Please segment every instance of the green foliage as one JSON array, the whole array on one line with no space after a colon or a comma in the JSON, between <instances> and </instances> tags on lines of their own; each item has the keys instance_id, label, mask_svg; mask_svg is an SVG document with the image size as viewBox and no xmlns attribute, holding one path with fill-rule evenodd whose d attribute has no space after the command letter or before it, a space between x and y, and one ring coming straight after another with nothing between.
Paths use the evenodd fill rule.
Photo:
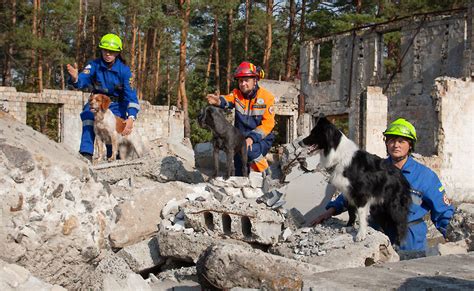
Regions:
<instances>
[{"instance_id":1,"label":"green foliage","mask_svg":"<svg viewBox=\"0 0 474 291\"><path fill-rule=\"evenodd\" d=\"M49 138L54 141L59 142L60 137L59 134L59 105L46 104L38 103L27 103L27 119L26 124L36 130L44 134Z\"/></svg>"},{"instance_id":2,"label":"green foliage","mask_svg":"<svg viewBox=\"0 0 474 291\"><path fill-rule=\"evenodd\" d=\"M401 35L400 31L395 31L389 33L383 34L384 53L383 66L384 66L386 75L390 75L398 70L398 66L400 59L401 39Z\"/></svg>"},{"instance_id":3,"label":"green foliage","mask_svg":"<svg viewBox=\"0 0 474 291\"><path fill-rule=\"evenodd\" d=\"M205 96L209 93L208 88L205 87L204 80L200 74L191 73L188 77L188 88L192 88L188 91L189 105L189 116L191 127L191 141L193 145L203 142L210 141L212 137L211 131L201 128L197 122L197 118L201 110L207 106L207 102Z\"/></svg>"},{"instance_id":4,"label":"green foliage","mask_svg":"<svg viewBox=\"0 0 474 291\"><path fill-rule=\"evenodd\" d=\"M318 79L319 82L327 81L331 80L332 74L332 50L333 46L332 42L325 42L320 45L320 63Z\"/></svg>"}]
</instances>

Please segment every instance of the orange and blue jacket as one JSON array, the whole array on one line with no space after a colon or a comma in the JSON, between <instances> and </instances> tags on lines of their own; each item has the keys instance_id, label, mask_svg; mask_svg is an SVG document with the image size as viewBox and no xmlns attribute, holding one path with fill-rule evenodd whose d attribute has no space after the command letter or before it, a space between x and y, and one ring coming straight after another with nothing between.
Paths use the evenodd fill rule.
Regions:
<instances>
[{"instance_id":1,"label":"orange and blue jacket","mask_svg":"<svg viewBox=\"0 0 474 291\"><path fill-rule=\"evenodd\" d=\"M229 94L224 96L220 96L220 107L225 109L228 108L235 108L235 127L246 137L250 137L256 144L264 139L269 138L273 140L274 136L271 132L275 126L274 97L269 91L257 85L256 88L245 97L239 89L235 89Z\"/></svg>"}]
</instances>

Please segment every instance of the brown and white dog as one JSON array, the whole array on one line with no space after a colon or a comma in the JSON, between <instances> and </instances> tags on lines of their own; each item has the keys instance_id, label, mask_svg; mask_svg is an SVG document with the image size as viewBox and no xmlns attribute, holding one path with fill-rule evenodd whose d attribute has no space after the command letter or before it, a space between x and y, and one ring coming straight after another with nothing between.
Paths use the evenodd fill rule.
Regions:
<instances>
[{"instance_id":1,"label":"brown and white dog","mask_svg":"<svg viewBox=\"0 0 474 291\"><path fill-rule=\"evenodd\" d=\"M138 157L142 157L146 153L144 143L141 137L136 130L132 131L129 135L124 136L121 134L125 127L124 119L114 115L110 109L111 99L107 96L103 94L92 94L89 99L90 111L94 114L95 120L94 119L95 147L98 152L98 161L106 159L106 153L105 144L112 144L112 154L108 161L115 161L118 151L122 160L126 159L129 154L135 151Z\"/></svg>"}]
</instances>

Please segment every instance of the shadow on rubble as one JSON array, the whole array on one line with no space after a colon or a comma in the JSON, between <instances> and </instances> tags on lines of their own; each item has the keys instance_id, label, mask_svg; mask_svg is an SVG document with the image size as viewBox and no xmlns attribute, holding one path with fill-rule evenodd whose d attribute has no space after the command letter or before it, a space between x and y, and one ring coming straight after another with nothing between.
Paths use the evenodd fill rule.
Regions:
<instances>
[{"instance_id":1,"label":"shadow on rubble","mask_svg":"<svg viewBox=\"0 0 474 291\"><path fill-rule=\"evenodd\" d=\"M173 156L168 156L163 159L161 163L160 176L164 178L169 181L180 181L191 184L195 184L204 182L204 178L202 174L196 169L188 170L184 165L182 161Z\"/></svg>"},{"instance_id":2,"label":"shadow on rubble","mask_svg":"<svg viewBox=\"0 0 474 291\"><path fill-rule=\"evenodd\" d=\"M407 279L397 290L474 290L474 281L470 280L466 280L452 277L440 276L426 276L422 277L415 277Z\"/></svg>"}]
</instances>

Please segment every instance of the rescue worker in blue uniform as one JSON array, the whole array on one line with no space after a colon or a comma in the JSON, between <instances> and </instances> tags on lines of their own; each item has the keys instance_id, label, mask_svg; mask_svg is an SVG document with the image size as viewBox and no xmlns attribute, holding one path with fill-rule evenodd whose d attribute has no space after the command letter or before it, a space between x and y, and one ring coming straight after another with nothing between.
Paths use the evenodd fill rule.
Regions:
<instances>
[{"instance_id":1,"label":"rescue worker in blue uniform","mask_svg":"<svg viewBox=\"0 0 474 291\"><path fill-rule=\"evenodd\" d=\"M401 243L399 249L405 251L425 251L427 247L427 225L422 218L429 212L432 221L437 229L446 237L446 229L454 213L454 209L446 195L445 190L438 177L432 170L414 160L410 155L413 150L417 140L415 128L412 124L404 119L400 118L391 123L384 133L387 152L390 156L386 159L401 170L411 187L412 204L410 208L408 219L408 232L405 238ZM313 224L318 224L332 216L346 211L347 201L342 194L326 206L326 211L313 221ZM389 237L392 243L395 241L396 232L395 228L384 230L385 234Z\"/></svg>"},{"instance_id":2,"label":"rescue worker in blue uniform","mask_svg":"<svg viewBox=\"0 0 474 291\"><path fill-rule=\"evenodd\" d=\"M265 157L271 147L275 137L272 131L275 125L274 98L273 94L264 88L258 85L258 81L264 77L264 73L262 69L249 62L242 62L237 68L234 73L234 77L238 82L238 89L234 89L230 94L223 96L219 96L215 94L208 94L206 97L209 104L223 108L235 108L235 119L234 126L246 137L248 161L251 169L255 171L267 173L269 167L268 162ZM241 157L237 154L234 159L235 172L237 176L242 176Z\"/></svg>"},{"instance_id":3,"label":"rescue worker in blue uniform","mask_svg":"<svg viewBox=\"0 0 474 291\"><path fill-rule=\"evenodd\" d=\"M101 50L101 57L89 62L85 67L81 73L78 73L77 64L72 65L68 64L67 69L74 87L79 89L86 88L92 88L92 92L108 95L112 101L109 108L115 115L125 119L125 127L121 135L126 135L130 134L133 128L133 124L140 109L135 89L131 87L132 77L131 70L125 63L120 54L122 50L122 41L116 34L106 34L101 39L99 46ZM86 103L81 114L82 126L82 134L80 148L79 152L89 160L92 160L94 149L94 143L95 135L93 127L94 120L94 116L89 107L89 103ZM107 144L107 155L111 156L111 146Z\"/></svg>"}]
</instances>

